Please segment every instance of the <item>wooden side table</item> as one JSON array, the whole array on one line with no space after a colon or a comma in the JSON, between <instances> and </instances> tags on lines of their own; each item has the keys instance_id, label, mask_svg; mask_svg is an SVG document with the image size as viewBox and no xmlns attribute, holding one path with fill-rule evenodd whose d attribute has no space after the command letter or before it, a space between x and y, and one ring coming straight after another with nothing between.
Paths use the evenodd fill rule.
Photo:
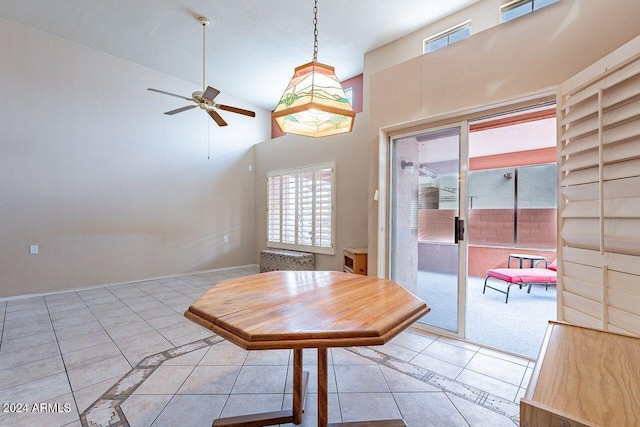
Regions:
<instances>
[{"instance_id":1,"label":"wooden side table","mask_svg":"<svg viewBox=\"0 0 640 427\"><path fill-rule=\"evenodd\" d=\"M343 271L345 272L364 275L367 275L367 265L368 247L343 247Z\"/></svg>"}]
</instances>

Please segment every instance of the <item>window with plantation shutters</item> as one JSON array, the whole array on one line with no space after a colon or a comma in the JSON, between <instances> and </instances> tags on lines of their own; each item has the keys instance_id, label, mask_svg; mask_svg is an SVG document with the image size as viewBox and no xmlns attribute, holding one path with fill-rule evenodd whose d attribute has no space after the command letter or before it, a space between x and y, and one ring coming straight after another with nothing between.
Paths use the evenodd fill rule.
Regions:
<instances>
[{"instance_id":1,"label":"window with plantation shutters","mask_svg":"<svg viewBox=\"0 0 640 427\"><path fill-rule=\"evenodd\" d=\"M271 172L267 174L267 247L297 250L327 254L334 254L334 236L335 164L331 162L307 167Z\"/></svg>"},{"instance_id":2,"label":"window with plantation shutters","mask_svg":"<svg viewBox=\"0 0 640 427\"><path fill-rule=\"evenodd\" d=\"M558 275L560 319L584 326L622 333L640 335L640 37L638 37L560 86L558 97L560 190L559 255Z\"/></svg>"}]
</instances>

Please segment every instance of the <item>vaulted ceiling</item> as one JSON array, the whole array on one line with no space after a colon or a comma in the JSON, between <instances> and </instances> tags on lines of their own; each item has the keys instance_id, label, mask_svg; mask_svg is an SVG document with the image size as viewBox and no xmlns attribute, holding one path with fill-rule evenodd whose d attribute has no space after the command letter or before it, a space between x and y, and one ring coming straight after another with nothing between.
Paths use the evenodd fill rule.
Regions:
<instances>
[{"instance_id":1,"label":"vaulted ceiling","mask_svg":"<svg viewBox=\"0 0 640 427\"><path fill-rule=\"evenodd\" d=\"M46 0L1 0L0 17L40 30L194 83L194 91L200 88L202 77L202 28L196 18L204 15L212 21L207 30L207 83L229 95L269 110L273 109L292 75L293 68L311 60L313 53L313 0ZM474 3L479 0L318 0L319 61L333 66L341 80L363 73L363 54Z\"/></svg>"}]
</instances>

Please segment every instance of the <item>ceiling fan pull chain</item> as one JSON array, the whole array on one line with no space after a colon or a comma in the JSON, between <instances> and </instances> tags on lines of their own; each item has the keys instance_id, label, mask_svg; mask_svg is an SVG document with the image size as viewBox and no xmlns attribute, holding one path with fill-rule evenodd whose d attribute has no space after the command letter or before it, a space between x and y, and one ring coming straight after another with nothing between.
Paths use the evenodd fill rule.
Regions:
<instances>
[{"instance_id":1,"label":"ceiling fan pull chain","mask_svg":"<svg viewBox=\"0 0 640 427\"><path fill-rule=\"evenodd\" d=\"M318 0L314 0L314 7L313 11L314 15L313 23L314 27L314 47L313 62L317 62L318 44L318 40L317 19L317 9L318 11L317 4Z\"/></svg>"}]
</instances>

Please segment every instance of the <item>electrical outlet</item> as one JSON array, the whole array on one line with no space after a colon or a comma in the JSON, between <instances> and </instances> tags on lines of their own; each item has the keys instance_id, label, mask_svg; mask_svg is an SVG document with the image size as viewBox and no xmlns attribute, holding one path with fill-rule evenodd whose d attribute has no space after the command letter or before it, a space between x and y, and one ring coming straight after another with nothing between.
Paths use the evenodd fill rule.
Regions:
<instances>
[{"instance_id":1,"label":"electrical outlet","mask_svg":"<svg viewBox=\"0 0 640 427\"><path fill-rule=\"evenodd\" d=\"M30 253L31 255L35 255L39 253L39 248L37 244L33 244L29 246Z\"/></svg>"},{"instance_id":2,"label":"electrical outlet","mask_svg":"<svg viewBox=\"0 0 640 427\"><path fill-rule=\"evenodd\" d=\"M224 235L223 240L225 243L229 242L229 236L225 236Z\"/></svg>"}]
</instances>

